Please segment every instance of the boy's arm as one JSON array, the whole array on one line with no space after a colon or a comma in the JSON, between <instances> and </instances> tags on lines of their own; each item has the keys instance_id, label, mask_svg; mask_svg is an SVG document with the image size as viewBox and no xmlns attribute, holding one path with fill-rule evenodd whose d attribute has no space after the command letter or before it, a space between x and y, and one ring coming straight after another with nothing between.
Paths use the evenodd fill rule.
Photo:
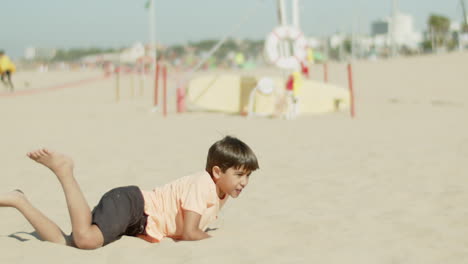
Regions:
<instances>
[{"instance_id":1,"label":"boy's arm","mask_svg":"<svg viewBox=\"0 0 468 264\"><path fill-rule=\"evenodd\" d=\"M192 211L186 210L184 210L184 225L183 232L181 240L192 241L205 239L211 237L210 235L200 229L199 226L201 215Z\"/></svg>"}]
</instances>

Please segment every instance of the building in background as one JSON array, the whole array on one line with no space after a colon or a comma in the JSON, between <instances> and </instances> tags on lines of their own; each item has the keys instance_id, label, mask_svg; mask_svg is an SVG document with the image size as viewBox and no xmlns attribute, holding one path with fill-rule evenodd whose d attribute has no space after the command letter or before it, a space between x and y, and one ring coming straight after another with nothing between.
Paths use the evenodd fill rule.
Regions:
<instances>
[{"instance_id":1,"label":"building in background","mask_svg":"<svg viewBox=\"0 0 468 264\"><path fill-rule=\"evenodd\" d=\"M43 48L29 47L25 49L24 54L24 58L28 60L49 60L53 58L56 54L56 49L50 48Z\"/></svg>"},{"instance_id":2,"label":"building in background","mask_svg":"<svg viewBox=\"0 0 468 264\"><path fill-rule=\"evenodd\" d=\"M414 30L414 20L412 16L399 12L397 12L394 17L388 17L372 22L371 27L371 35L374 41L374 46L378 49L387 48L395 45L397 49L406 48L414 50L418 50L421 42L423 41L423 34Z\"/></svg>"},{"instance_id":3,"label":"building in background","mask_svg":"<svg viewBox=\"0 0 468 264\"><path fill-rule=\"evenodd\" d=\"M386 35L390 31L388 19L382 19L372 22L371 27L371 35L373 36L382 35Z\"/></svg>"}]
</instances>

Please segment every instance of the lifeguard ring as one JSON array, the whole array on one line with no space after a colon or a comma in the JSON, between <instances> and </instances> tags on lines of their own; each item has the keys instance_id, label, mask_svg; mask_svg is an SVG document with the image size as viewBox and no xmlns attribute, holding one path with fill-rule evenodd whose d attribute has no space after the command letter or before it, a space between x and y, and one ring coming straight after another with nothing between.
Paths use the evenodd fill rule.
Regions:
<instances>
[{"instance_id":1,"label":"lifeguard ring","mask_svg":"<svg viewBox=\"0 0 468 264\"><path fill-rule=\"evenodd\" d=\"M305 60L307 56L307 42L303 34L299 29L295 27L285 26L281 26L274 29L267 37L265 43L265 49L266 55L269 61L277 66L277 67L285 69L296 69L300 67L300 62ZM292 48L293 54L288 54L288 52L285 54L280 50L283 49L288 45L287 41L292 42Z\"/></svg>"}]
</instances>

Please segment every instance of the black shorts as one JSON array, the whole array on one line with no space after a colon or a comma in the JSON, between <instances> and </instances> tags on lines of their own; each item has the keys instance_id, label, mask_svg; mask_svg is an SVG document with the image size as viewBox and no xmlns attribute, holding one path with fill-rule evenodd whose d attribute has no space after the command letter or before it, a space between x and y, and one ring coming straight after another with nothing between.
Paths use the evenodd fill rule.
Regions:
<instances>
[{"instance_id":1,"label":"black shorts","mask_svg":"<svg viewBox=\"0 0 468 264\"><path fill-rule=\"evenodd\" d=\"M124 235L133 236L140 234L144 234L147 220L147 216L144 212L144 199L140 189L136 186L127 186L113 189L103 195L103 196L92 212L92 223L98 226L102 233L104 238L104 246L119 239Z\"/></svg>"}]
</instances>

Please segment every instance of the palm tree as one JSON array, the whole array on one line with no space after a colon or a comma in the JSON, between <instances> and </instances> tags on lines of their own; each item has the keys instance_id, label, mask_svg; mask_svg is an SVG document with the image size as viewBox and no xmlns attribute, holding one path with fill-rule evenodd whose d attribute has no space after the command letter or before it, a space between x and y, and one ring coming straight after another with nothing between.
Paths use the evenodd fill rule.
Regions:
<instances>
[{"instance_id":1,"label":"palm tree","mask_svg":"<svg viewBox=\"0 0 468 264\"><path fill-rule=\"evenodd\" d=\"M429 30L431 38L432 44L432 48L436 50L439 45L444 45L446 41L449 32L450 26L450 21L447 17L439 15L432 14L429 18L427 23L428 23Z\"/></svg>"},{"instance_id":2,"label":"palm tree","mask_svg":"<svg viewBox=\"0 0 468 264\"><path fill-rule=\"evenodd\" d=\"M468 23L467 19L468 19L466 12L465 6L465 2L464 0L460 0L461 4L462 11L463 17L463 24L461 30L464 33L468 33Z\"/></svg>"}]
</instances>

